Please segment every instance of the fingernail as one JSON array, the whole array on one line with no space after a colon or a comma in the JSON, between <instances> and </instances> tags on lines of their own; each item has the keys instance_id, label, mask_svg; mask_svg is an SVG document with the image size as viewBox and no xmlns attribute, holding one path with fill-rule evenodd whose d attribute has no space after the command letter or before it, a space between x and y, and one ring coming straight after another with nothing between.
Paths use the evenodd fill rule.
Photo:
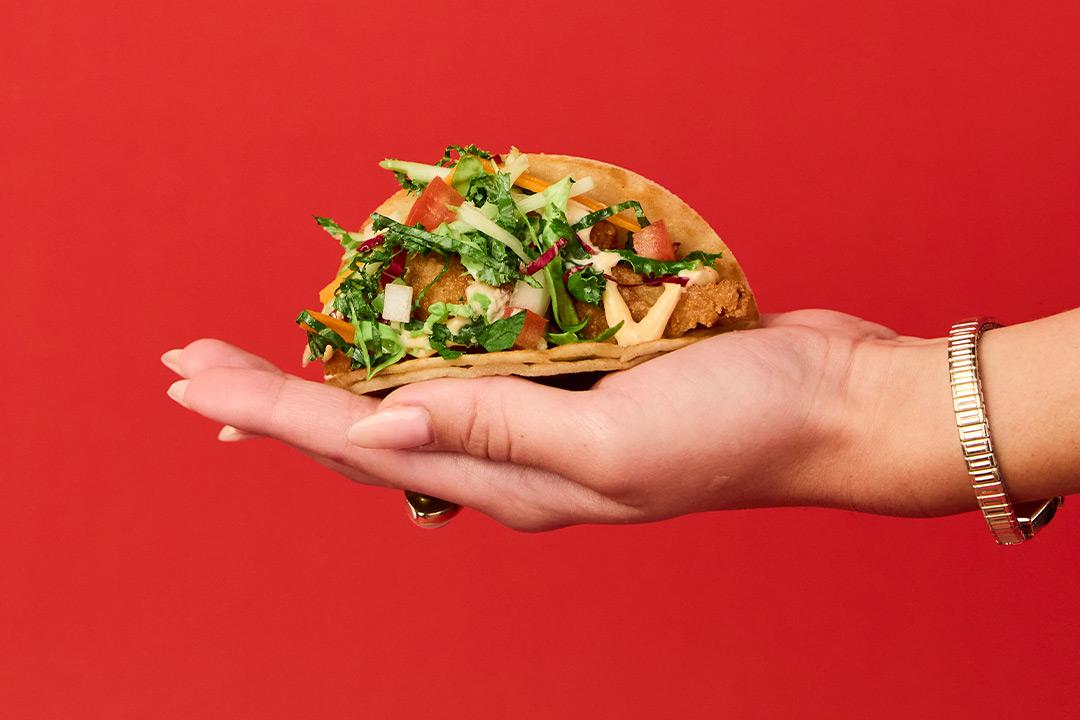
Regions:
<instances>
[{"instance_id":1,"label":"fingernail","mask_svg":"<svg viewBox=\"0 0 1080 720\"><path fill-rule=\"evenodd\" d=\"M218 440L225 442L236 442L251 439L258 437L258 435L241 430L229 425L223 426L218 435Z\"/></svg>"},{"instance_id":2,"label":"fingernail","mask_svg":"<svg viewBox=\"0 0 1080 720\"><path fill-rule=\"evenodd\" d=\"M379 411L353 424L347 432L347 437L350 442L363 447L375 449L403 449L419 447L431 443L433 439L430 415L424 408L413 406L398 406Z\"/></svg>"},{"instance_id":3,"label":"fingernail","mask_svg":"<svg viewBox=\"0 0 1080 720\"><path fill-rule=\"evenodd\" d=\"M168 368L178 374L182 374L179 365L179 360L182 350L178 349L173 349L168 351L161 356L161 362Z\"/></svg>"},{"instance_id":4,"label":"fingernail","mask_svg":"<svg viewBox=\"0 0 1080 720\"><path fill-rule=\"evenodd\" d=\"M170 385L167 391L168 396L181 405L186 407L184 400L184 396L189 380L184 379L177 381Z\"/></svg>"}]
</instances>

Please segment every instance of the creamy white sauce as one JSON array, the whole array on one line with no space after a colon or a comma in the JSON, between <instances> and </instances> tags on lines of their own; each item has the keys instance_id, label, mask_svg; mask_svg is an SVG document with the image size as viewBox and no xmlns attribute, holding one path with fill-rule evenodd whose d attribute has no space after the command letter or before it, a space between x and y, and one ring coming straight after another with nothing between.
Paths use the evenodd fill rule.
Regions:
<instances>
[{"instance_id":1,"label":"creamy white sauce","mask_svg":"<svg viewBox=\"0 0 1080 720\"><path fill-rule=\"evenodd\" d=\"M400 334L403 345L407 354L414 357L427 357L433 355L435 352L431 346L427 335L423 334L414 337L409 330L402 330Z\"/></svg>"},{"instance_id":2,"label":"creamy white sauce","mask_svg":"<svg viewBox=\"0 0 1080 720\"><path fill-rule=\"evenodd\" d=\"M463 327L464 327L469 323L469 319L461 317L449 317L445 324L451 333L457 335Z\"/></svg>"},{"instance_id":3,"label":"creamy white sauce","mask_svg":"<svg viewBox=\"0 0 1080 720\"><path fill-rule=\"evenodd\" d=\"M622 258L619 254L607 251L602 251L590 257L590 261L593 268L599 272L605 274L609 273L612 269Z\"/></svg>"},{"instance_id":4,"label":"creamy white sauce","mask_svg":"<svg viewBox=\"0 0 1080 720\"><path fill-rule=\"evenodd\" d=\"M697 269L679 271L678 276L688 278L688 286L699 285L715 284L719 282L719 273L712 267L700 265Z\"/></svg>"},{"instance_id":5,"label":"creamy white sauce","mask_svg":"<svg viewBox=\"0 0 1080 720\"><path fill-rule=\"evenodd\" d=\"M487 321L491 322L500 317L511 296L511 291L475 280L466 289L465 294L469 304L477 313L486 314ZM485 295L489 301L486 313L480 303L473 300L475 294Z\"/></svg>"},{"instance_id":6,"label":"creamy white sauce","mask_svg":"<svg viewBox=\"0 0 1080 720\"><path fill-rule=\"evenodd\" d=\"M608 280L605 286L603 298L606 322L610 328L621 322L625 323L615 335L616 342L621 346L633 345L661 338L667 323L685 289L674 283L664 283L664 291L640 322L635 322L615 282Z\"/></svg>"}]
</instances>

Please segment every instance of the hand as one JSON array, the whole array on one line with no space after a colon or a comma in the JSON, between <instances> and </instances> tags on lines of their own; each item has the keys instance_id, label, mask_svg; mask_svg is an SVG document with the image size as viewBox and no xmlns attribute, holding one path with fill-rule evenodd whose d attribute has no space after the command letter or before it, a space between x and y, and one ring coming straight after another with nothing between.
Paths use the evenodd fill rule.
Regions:
<instances>
[{"instance_id":1,"label":"hand","mask_svg":"<svg viewBox=\"0 0 1080 720\"><path fill-rule=\"evenodd\" d=\"M828 311L808 310L767 317L763 329L720 335L602 379L589 391L571 392L516 378L445 379L398 388L381 401L284 374L268 362L217 340L200 340L162 359L185 378L169 390L183 406L240 430L225 429L222 440L268 435L291 445L355 481L422 492L472 507L518 530L543 530L579 523L615 523L651 521L697 511L782 505L826 505L897 514L936 514L969 508L970 489L938 490L940 472L919 487L902 474L887 474L874 467L874 443L889 437L892 425L924 407L904 400L922 365L896 362L897 348L928 346L856 317ZM886 396L896 401L887 416L879 410ZM934 346L936 367L942 364L942 350Z\"/></svg>"}]
</instances>

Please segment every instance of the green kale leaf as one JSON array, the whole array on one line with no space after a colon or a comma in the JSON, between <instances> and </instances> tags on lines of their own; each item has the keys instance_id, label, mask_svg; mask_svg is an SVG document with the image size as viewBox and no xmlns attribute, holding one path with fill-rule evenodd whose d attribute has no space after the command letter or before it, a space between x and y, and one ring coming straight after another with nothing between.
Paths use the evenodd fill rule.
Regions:
<instances>
[{"instance_id":1,"label":"green kale leaf","mask_svg":"<svg viewBox=\"0 0 1080 720\"><path fill-rule=\"evenodd\" d=\"M722 257L722 253L708 253L701 251L695 251L678 260L672 261L666 261L643 257L628 250L614 249L610 251L620 255L622 260L630 264L634 271L648 277L656 277L674 275L681 271L694 269L699 262L710 268L715 261Z\"/></svg>"},{"instance_id":2,"label":"green kale leaf","mask_svg":"<svg viewBox=\"0 0 1080 720\"><path fill-rule=\"evenodd\" d=\"M625 322L621 321L614 326L608 328L594 338L588 338L582 337L576 332L550 333L546 335L547 340L553 344L562 345L584 342L605 342L616 334Z\"/></svg>"},{"instance_id":3,"label":"green kale leaf","mask_svg":"<svg viewBox=\"0 0 1080 720\"><path fill-rule=\"evenodd\" d=\"M578 222L574 223L573 228L575 232L589 228L599 222L627 209L633 209L639 225L644 227L650 224L641 206L637 201L631 200L604 208L590 213L582 217Z\"/></svg>"},{"instance_id":4,"label":"green kale leaf","mask_svg":"<svg viewBox=\"0 0 1080 720\"><path fill-rule=\"evenodd\" d=\"M434 350L443 358L449 360L458 359L463 353L459 350L449 349L446 344L452 337L448 327L444 324L439 323L432 325L429 343Z\"/></svg>"},{"instance_id":5,"label":"green kale leaf","mask_svg":"<svg viewBox=\"0 0 1080 720\"><path fill-rule=\"evenodd\" d=\"M567 280L567 288L570 294L578 300L596 306L600 306L602 295L606 281L602 273L593 268L587 268L571 274Z\"/></svg>"},{"instance_id":6,"label":"green kale leaf","mask_svg":"<svg viewBox=\"0 0 1080 720\"><path fill-rule=\"evenodd\" d=\"M425 253L435 251L445 255L452 253L458 255L470 274L478 280L493 285L500 285L521 278L518 261L505 245L480 233L456 233L449 230L432 233L418 227L410 227L375 212L372 216L375 230L385 232L387 238L385 244L391 247L402 247L411 252Z\"/></svg>"},{"instance_id":7,"label":"green kale leaf","mask_svg":"<svg viewBox=\"0 0 1080 720\"><path fill-rule=\"evenodd\" d=\"M394 171L395 178L401 187L409 193L417 194L421 193L427 184L410 179L406 173L401 171Z\"/></svg>"},{"instance_id":8,"label":"green kale leaf","mask_svg":"<svg viewBox=\"0 0 1080 720\"><path fill-rule=\"evenodd\" d=\"M527 313L523 311L506 318L497 320L479 330L476 337L477 342L488 352L494 352L506 350L512 347L523 328Z\"/></svg>"},{"instance_id":9,"label":"green kale leaf","mask_svg":"<svg viewBox=\"0 0 1080 720\"><path fill-rule=\"evenodd\" d=\"M445 148L442 158L436 162L436 166L454 166L457 162L451 155L456 152L461 157L470 155L487 160L491 160L494 156L493 154L480 148L473 144L464 146L456 145L450 145Z\"/></svg>"}]
</instances>

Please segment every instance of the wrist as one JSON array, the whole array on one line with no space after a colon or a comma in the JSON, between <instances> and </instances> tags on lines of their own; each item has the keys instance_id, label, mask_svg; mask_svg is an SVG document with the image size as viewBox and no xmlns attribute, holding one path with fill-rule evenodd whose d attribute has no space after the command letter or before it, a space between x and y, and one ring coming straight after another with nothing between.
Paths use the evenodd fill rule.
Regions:
<instances>
[{"instance_id":1,"label":"wrist","mask_svg":"<svg viewBox=\"0 0 1080 720\"><path fill-rule=\"evenodd\" d=\"M906 516L936 516L972 510L976 505L959 446L948 383L945 339L922 340L872 340L859 344L853 354L849 391L840 410L836 433L842 446L841 459L832 470L830 483L839 506L866 512Z\"/></svg>"}]
</instances>

